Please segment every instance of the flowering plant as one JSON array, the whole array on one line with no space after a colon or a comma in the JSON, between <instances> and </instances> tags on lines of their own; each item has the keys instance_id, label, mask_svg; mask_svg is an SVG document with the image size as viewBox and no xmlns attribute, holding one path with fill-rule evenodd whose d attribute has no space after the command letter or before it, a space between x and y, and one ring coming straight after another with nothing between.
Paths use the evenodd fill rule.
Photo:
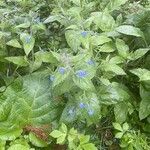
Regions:
<instances>
[{"instance_id":1,"label":"flowering plant","mask_svg":"<svg viewBox=\"0 0 150 150\"><path fill-rule=\"evenodd\" d=\"M16 149L20 150L45 149L68 149L83 150L110 149L149 150L150 114L150 30L150 7L149 0L139 0L138 2L134 0L6 0L1 0L0 3L0 149L12 150Z\"/></svg>"}]
</instances>

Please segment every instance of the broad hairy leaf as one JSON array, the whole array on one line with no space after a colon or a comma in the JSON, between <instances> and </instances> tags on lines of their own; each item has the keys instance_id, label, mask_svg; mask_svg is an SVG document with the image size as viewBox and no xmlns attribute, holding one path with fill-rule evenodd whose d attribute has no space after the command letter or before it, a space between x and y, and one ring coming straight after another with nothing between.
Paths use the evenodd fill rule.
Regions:
<instances>
[{"instance_id":1,"label":"broad hairy leaf","mask_svg":"<svg viewBox=\"0 0 150 150\"><path fill-rule=\"evenodd\" d=\"M132 73L136 75L140 78L140 95L142 100L140 104L139 115L139 116L141 120L149 116L150 114L150 71L146 69L137 68L139 69L134 69L130 71Z\"/></svg>"},{"instance_id":2,"label":"broad hairy leaf","mask_svg":"<svg viewBox=\"0 0 150 150\"><path fill-rule=\"evenodd\" d=\"M112 31L115 27L116 26L114 18L108 13L106 12L94 12L93 14L92 12L92 16L94 19L93 20L96 25L103 31L109 32L107 31Z\"/></svg>"},{"instance_id":3,"label":"broad hairy leaf","mask_svg":"<svg viewBox=\"0 0 150 150\"><path fill-rule=\"evenodd\" d=\"M103 61L100 65L100 69L106 72L112 72L116 74L117 75L126 75L125 71L118 65L116 63L115 65L116 61L115 63L111 63L111 61Z\"/></svg>"},{"instance_id":4,"label":"broad hairy leaf","mask_svg":"<svg viewBox=\"0 0 150 150\"><path fill-rule=\"evenodd\" d=\"M110 11L116 10L120 8L121 5L125 4L128 0L111 0L105 8L105 10Z\"/></svg>"},{"instance_id":5,"label":"broad hairy leaf","mask_svg":"<svg viewBox=\"0 0 150 150\"><path fill-rule=\"evenodd\" d=\"M58 105L56 101L52 100L52 99L49 80L47 74L46 76L44 72L42 73L37 73L25 76L21 78L16 79L16 81L8 87L2 95L1 94L0 101L1 105L0 106L0 139L9 140L14 139L20 135L22 131L22 128L26 126L26 125L30 125L34 127L39 126L45 125L51 123L51 121L55 120L59 113L58 112ZM60 113L60 108L59 111Z\"/></svg>"},{"instance_id":6,"label":"broad hairy leaf","mask_svg":"<svg viewBox=\"0 0 150 150\"><path fill-rule=\"evenodd\" d=\"M140 81L149 81L150 79L150 71L146 69L139 68L137 69L130 70L130 72L136 75L140 78Z\"/></svg>"},{"instance_id":7,"label":"broad hairy leaf","mask_svg":"<svg viewBox=\"0 0 150 150\"><path fill-rule=\"evenodd\" d=\"M21 24L16 26L15 28L29 28L30 26L30 22L25 22L27 23L23 23Z\"/></svg>"},{"instance_id":8,"label":"broad hairy leaf","mask_svg":"<svg viewBox=\"0 0 150 150\"><path fill-rule=\"evenodd\" d=\"M30 53L34 46L35 42L35 38L31 35L27 33L21 33L20 36L20 40L22 41L24 50L26 55L28 55Z\"/></svg>"},{"instance_id":9,"label":"broad hairy leaf","mask_svg":"<svg viewBox=\"0 0 150 150\"><path fill-rule=\"evenodd\" d=\"M112 82L112 83L106 86L107 85L103 85L99 87L97 92L100 98L100 103L106 104L107 105L116 104L122 101L129 100L130 96L128 92L124 86L124 85L114 82Z\"/></svg>"},{"instance_id":10,"label":"broad hairy leaf","mask_svg":"<svg viewBox=\"0 0 150 150\"><path fill-rule=\"evenodd\" d=\"M67 32L66 30L65 36L68 44L72 49L73 50L76 52L81 44L81 41L79 32L72 30L68 30Z\"/></svg>"},{"instance_id":11,"label":"broad hairy leaf","mask_svg":"<svg viewBox=\"0 0 150 150\"><path fill-rule=\"evenodd\" d=\"M96 45L94 46L102 45L103 44L111 41L111 39L106 36L102 35L99 36L97 35L93 36L91 38L91 44Z\"/></svg>"},{"instance_id":12,"label":"broad hairy leaf","mask_svg":"<svg viewBox=\"0 0 150 150\"><path fill-rule=\"evenodd\" d=\"M116 39L116 45L118 52L120 56L126 59L128 57L129 53L129 49L128 45L126 45L124 41L120 39Z\"/></svg>"},{"instance_id":13,"label":"broad hairy leaf","mask_svg":"<svg viewBox=\"0 0 150 150\"><path fill-rule=\"evenodd\" d=\"M29 64L29 63L26 57L24 56L14 56L10 57L5 57L5 59L9 61L10 62L11 62L19 66L28 66Z\"/></svg>"},{"instance_id":14,"label":"broad hairy leaf","mask_svg":"<svg viewBox=\"0 0 150 150\"><path fill-rule=\"evenodd\" d=\"M55 63L58 61L56 59L51 52L43 51L38 51L40 52L36 52L35 55L35 59L38 59L36 60L41 61L47 63Z\"/></svg>"},{"instance_id":15,"label":"broad hairy leaf","mask_svg":"<svg viewBox=\"0 0 150 150\"><path fill-rule=\"evenodd\" d=\"M130 25L123 25L118 27L117 26L116 31L123 34L130 35L138 37L142 37L143 39L143 33L140 29Z\"/></svg>"},{"instance_id":16,"label":"broad hairy leaf","mask_svg":"<svg viewBox=\"0 0 150 150\"><path fill-rule=\"evenodd\" d=\"M22 48L22 47L18 41L17 39L13 39L9 41L6 43L6 44L10 46L18 48Z\"/></svg>"},{"instance_id":17,"label":"broad hairy leaf","mask_svg":"<svg viewBox=\"0 0 150 150\"><path fill-rule=\"evenodd\" d=\"M114 44L111 42L107 43L106 43L102 45L99 49L100 52L111 53L109 52L114 52L115 50Z\"/></svg>"},{"instance_id":18,"label":"broad hairy leaf","mask_svg":"<svg viewBox=\"0 0 150 150\"><path fill-rule=\"evenodd\" d=\"M120 124L124 122L124 120L125 122L127 117L128 111L128 107L127 102L121 102L115 105L114 106L114 111L116 122L120 123Z\"/></svg>"},{"instance_id":19,"label":"broad hairy leaf","mask_svg":"<svg viewBox=\"0 0 150 150\"><path fill-rule=\"evenodd\" d=\"M45 24L50 23L56 21L60 19L60 16L59 15L55 15L54 17L54 15L50 15L44 22Z\"/></svg>"},{"instance_id":20,"label":"broad hairy leaf","mask_svg":"<svg viewBox=\"0 0 150 150\"><path fill-rule=\"evenodd\" d=\"M141 104L140 102L139 116L141 120L149 116L150 114L150 81L144 81L140 86L140 95L142 99Z\"/></svg>"},{"instance_id":21,"label":"broad hairy leaf","mask_svg":"<svg viewBox=\"0 0 150 150\"><path fill-rule=\"evenodd\" d=\"M129 59L132 60L136 60L145 55L150 49L150 48L141 48L134 51L134 52L130 54Z\"/></svg>"}]
</instances>

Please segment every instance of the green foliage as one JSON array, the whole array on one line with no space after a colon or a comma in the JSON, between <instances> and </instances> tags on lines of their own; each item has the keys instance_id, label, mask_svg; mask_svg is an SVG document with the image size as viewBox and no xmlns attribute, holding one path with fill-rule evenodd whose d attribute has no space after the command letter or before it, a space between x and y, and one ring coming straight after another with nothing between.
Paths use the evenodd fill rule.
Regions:
<instances>
[{"instance_id":1,"label":"green foliage","mask_svg":"<svg viewBox=\"0 0 150 150\"><path fill-rule=\"evenodd\" d=\"M146 150L150 149L150 141L149 137L150 129L150 29L150 7L149 0L138 1L132 0L29 0L1 0L0 3L0 149L12 150L17 149L27 150L40 149L59 149L60 144L67 149L84 150L109 149Z\"/></svg>"},{"instance_id":2,"label":"green foliage","mask_svg":"<svg viewBox=\"0 0 150 150\"><path fill-rule=\"evenodd\" d=\"M60 144L64 144L66 141L67 145L68 143L69 149L76 150L97 150L97 149L93 143L89 143L90 137L90 136L78 133L74 128L72 128L68 131L67 127L66 125L62 123L62 124L59 130L56 130L52 131L50 135L54 138L57 138L57 143Z\"/></svg>"}]
</instances>

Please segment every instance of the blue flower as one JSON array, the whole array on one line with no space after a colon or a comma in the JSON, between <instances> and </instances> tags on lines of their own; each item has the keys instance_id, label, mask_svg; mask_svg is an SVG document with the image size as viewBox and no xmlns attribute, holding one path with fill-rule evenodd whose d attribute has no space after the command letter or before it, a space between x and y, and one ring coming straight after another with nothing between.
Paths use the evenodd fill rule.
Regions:
<instances>
[{"instance_id":1,"label":"blue flower","mask_svg":"<svg viewBox=\"0 0 150 150\"><path fill-rule=\"evenodd\" d=\"M54 81L55 80L55 76L53 75L51 75L49 79L51 80L49 81Z\"/></svg>"},{"instance_id":2,"label":"blue flower","mask_svg":"<svg viewBox=\"0 0 150 150\"><path fill-rule=\"evenodd\" d=\"M29 36L25 38L26 43L30 43L31 39L31 36Z\"/></svg>"},{"instance_id":3,"label":"blue flower","mask_svg":"<svg viewBox=\"0 0 150 150\"><path fill-rule=\"evenodd\" d=\"M95 63L91 58L88 62L87 60L87 64L91 65L95 65Z\"/></svg>"},{"instance_id":4,"label":"blue flower","mask_svg":"<svg viewBox=\"0 0 150 150\"><path fill-rule=\"evenodd\" d=\"M80 103L79 106L81 108L85 108L85 104L84 103Z\"/></svg>"},{"instance_id":5,"label":"blue flower","mask_svg":"<svg viewBox=\"0 0 150 150\"><path fill-rule=\"evenodd\" d=\"M85 38L87 36L88 32L84 31L82 32L81 33L82 37Z\"/></svg>"},{"instance_id":6,"label":"blue flower","mask_svg":"<svg viewBox=\"0 0 150 150\"><path fill-rule=\"evenodd\" d=\"M62 67L60 67L59 66L58 71L60 74L64 74L66 70L66 68Z\"/></svg>"},{"instance_id":7,"label":"blue flower","mask_svg":"<svg viewBox=\"0 0 150 150\"><path fill-rule=\"evenodd\" d=\"M93 110L89 110L88 113L91 117L94 113L94 111Z\"/></svg>"},{"instance_id":8,"label":"blue flower","mask_svg":"<svg viewBox=\"0 0 150 150\"><path fill-rule=\"evenodd\" d=\"M80 78L83 78L87 76L87 74L88 76L87 71L83 70L80 70L76 71L76 76Z\"/></svg>"}]
</instances>

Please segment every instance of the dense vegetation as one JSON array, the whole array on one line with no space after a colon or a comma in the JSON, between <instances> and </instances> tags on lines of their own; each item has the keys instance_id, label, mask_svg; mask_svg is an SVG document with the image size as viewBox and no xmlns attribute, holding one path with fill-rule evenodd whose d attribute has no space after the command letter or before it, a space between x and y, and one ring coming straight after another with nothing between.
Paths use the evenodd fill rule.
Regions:
<instances>
[{"instance_id":1,"label":"dense vegetation","mask_svg":"<svg viewBox=\"0 0 150 150\"><path fill-rule=\"evenodd\" d=\"M65 149L74 150L150 150L150 51L150 0L44 0L1 0L0 3L0 150L38 150L42 149L53 150Z\"/></svg>"}]
</instances>

